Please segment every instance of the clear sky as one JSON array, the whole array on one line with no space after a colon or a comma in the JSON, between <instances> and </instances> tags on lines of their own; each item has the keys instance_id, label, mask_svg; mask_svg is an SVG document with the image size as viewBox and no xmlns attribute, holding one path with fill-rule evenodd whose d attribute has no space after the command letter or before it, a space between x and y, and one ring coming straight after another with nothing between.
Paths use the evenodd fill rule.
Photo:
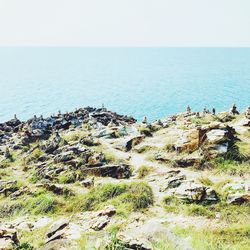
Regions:
<instances>
[{"instance_id":1,"label":"clear sky","mask_svg":"<svg viewBox=\"0 0 250 250\"><path fill-rule=\"evenodd\" d=\"M241 46L250 47L250 0L0 0L0 45L51 46Z\"/></svg>"}]
</instances>

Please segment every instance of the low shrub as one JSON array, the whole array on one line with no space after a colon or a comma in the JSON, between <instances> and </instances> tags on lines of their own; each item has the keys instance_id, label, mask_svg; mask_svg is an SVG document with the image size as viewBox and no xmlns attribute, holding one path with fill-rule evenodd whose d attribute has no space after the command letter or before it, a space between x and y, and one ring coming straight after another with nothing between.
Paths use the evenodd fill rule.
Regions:
<instances>
[{"instance_id":1,"label":"low shrub","mask_svg":"<svg viewBox=\"0 0 250 250\"><path fill-rule=\"evenodd\" d=\"M140 179L145 177L151 172L153 168L149 166L148 166L143 165L139 167L137 171L138 177Z\"/></svg>"}]
</instances>

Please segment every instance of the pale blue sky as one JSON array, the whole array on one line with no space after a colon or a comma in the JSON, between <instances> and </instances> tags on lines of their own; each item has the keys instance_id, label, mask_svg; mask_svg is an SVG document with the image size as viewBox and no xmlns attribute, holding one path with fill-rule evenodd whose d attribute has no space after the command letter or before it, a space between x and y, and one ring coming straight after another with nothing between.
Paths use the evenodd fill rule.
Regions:
<instances>
[{"instance_id":1,"label":"pale blue sky","mask_svg":"<svg viewBox=\"0 0 250 250\"><path fill-rule=\"evenodd\" d=\"M0 0L0 45L51 46L241 46L250 47L250 0Z\"/></svg>"}]
</instances>

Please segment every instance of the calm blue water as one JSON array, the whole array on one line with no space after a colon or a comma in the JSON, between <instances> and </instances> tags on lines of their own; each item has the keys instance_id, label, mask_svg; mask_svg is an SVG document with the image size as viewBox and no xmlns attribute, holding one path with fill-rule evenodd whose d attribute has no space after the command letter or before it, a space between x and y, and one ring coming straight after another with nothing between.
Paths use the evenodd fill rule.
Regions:
<instances>
[{"instance_id":1,"label":"calm blue water","mask_svg":"<svg viewBox=\"0 0 250 250\"><path fill-rule=\"evenodd\" d=\"M0 52L0 121L4 121L13 117L13 114L17 114L18 118L25 119L29 118L35 114L49 115L58 111L71 111L77 107L88 106L100 107L103 102L110 109L124 114L128 114L140 119L146 114L152 120L177 112L183 111L188 103L193 110L201 110L205 105L209 108L216 107L217 110L226 110L235 102L241 110L250 104L250 49L172 48L5 48L1 47Z\"/></svg>"}]
</instances>

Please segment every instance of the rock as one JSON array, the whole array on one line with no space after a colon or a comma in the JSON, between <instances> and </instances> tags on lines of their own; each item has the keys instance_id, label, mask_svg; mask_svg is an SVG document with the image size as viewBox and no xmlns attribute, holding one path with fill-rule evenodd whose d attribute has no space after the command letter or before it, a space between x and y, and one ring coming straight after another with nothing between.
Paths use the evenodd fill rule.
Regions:
<instances>
[{"instance_id":1,"label":"rock","mask_svg":"<svg viewBox=\"0 0 250 250\"><path fill-rule=\"evenodd\" d=\"M108 224L110 220L108 216L107 215L99 217L94 220L92 226L90 227L96 231L98 231L102 229Z\"/></svg>"},{"instance_id":2,"label":"rock","mask_svg":"<svg viewBox=\"0 0 250 250\"><path fill-rule=\"evenodd\" d=\"M210 187L206 187L200 184L196 183L192 181L185 181L187 182L182 182L182 184L174 190L172 192L177 198L189 203L212 203L218 201L218 197L215 191Z\"/></svg>"},{"instance_id":3,"label":"rock","mask_svg":"<svg viewBox=\"0 0 250 250\"><path fill-rule=\"evenodd\" d=\"M94 178L89 178L87 179L86 179L80 182L80 184L87 188L89 188L93 186L94 184Z\"/></svg>"},{"instance_id":4,"label":"rock","mask_svg":"<svg viewBox=\"0 0 250 250\"><path fill-rule=\"evenodd\" d=\"M174 148L175 148L177 152L192 152L198 149L205 139L205 136L206 130L203 129L199 127L200 128L191 129L187 131L180 135L179 140L175 143Z\"/></svg>"},{"instance_id":5,"label":"rock","mask_svg":"<svg viewBox=\"0 0 250 250\"><path fill-rule=\"evenodd\" d=\"M43 217L41 218L40 218L36 221L33 223L33 229L37 229L42 228L46 226L51 222L51 218L47 217Z\"/></svg>"},{"instance_id":6,"label":"rock","mask_svg":"<svg viewBox=\"0 0 250 250\"><path fill-rule=\"evenodd\" d=\"M88 164L86 165L91 166L101 166L103 165L105 161L105 157L103 153L96 153L94 154L88 158Z\"/></svg>"},{"instance_id":7,"label":"rock","mask_svg":"<svg viewBox=\"0 0 250 250\"><path fill-rule=\"evenodd\" d=\"M187 156L189 157L178 158L172 161L172 165L175 167L180 167L184 168L187 167L191 167L200 168L200 167L202 163L203 157L199 156Z\"/></svg>"},{"instance_id":8,"label":"rock","mask_svg":"<svg viewBox=\"0 0 250 250\"><path fill-rule=\"evenodd\" d=\"M50 228L46 235L47 235L48 238L51 238L56 232L61 230L65 228L69 223L70 222L66 219L59 219L59 220L53 223Z\"/></svg>"},{"instance_id":9,"label":"rock","mask_svg":"<svg viewBox=\"0 0 250 250\"><path fill-rule=\"evenodd\" d=\"M116 212L116 210L114 206L110 205L106 207L102 210L97 212L99 213L96 215L101 216L105 216L112 217Z\"/></svg>"},{"instance_id":10,"label":"rock","mask_svg":"<svg viewBox=\"0 0 250 250\"><path fill-rule=\"evenodd\" d=\"M142 250L152 250L156 249L155 244L162 241L163 237L171 242L175 245L176 249L190 250L192 249L188 242L183 238L180 239L174 234L170 231L168 226L164 223L167 221L157 218L152 218L141 223L140 221L132 223L124 230L118 233L117 238L124 245L125 249Z\"/></svg>"},{"instance_id":11,"label":"rock","mask_svg":"<svg viewBox=\"0 0 250 250\"><path fill-rule=\"evenodd\" d=\"M49 236L45 243L48 243L55 240L62 239L64 238L64 235L65 231L64 230L61 230L54 232L55 233L50 236L50 238Z\"/></svg>"},{"instance_id":12,"label":"rock","mask_svg":"<svg viewBox=\"0 0 250 250\"><path fill-rule=\"evenodd\" d=\"M126 152L131 150L135 145L137 145L142 142L142 140L146 137L142 135L138 136L134 136L123 140L116 145L115 148Z\"/></svg>"},{"instance_id":13,"label":"rock","mask_svg":"<svg viewBox=\"0 0 250 250\"><path fill-rule=\"evenodd\" d=\"M250 193L243 194L241 193L238 193L234 194L229 194L227 197L227 203L231 204L235 204L250 203Z\"/></svg>"},{"instance_id":14,"label":"rock","mask_svg":"<svg viewBox=\"0 0 250 250\"><path fill-rule=\"evenodd\" d=\"M185 181L186 177L185 175L177 175L179 176L174 176L167 178L167 180L166 185L164 182L164 186L159 190L162 192L164 192L166 189L171 188L175 188L179 186L180 186L184 179Z\"/></svg>"},{"instance_id":15,"label":"rock","mask_svg":"<svg viewBox=\"0 0 250 250\"><path fill-rule=\"evenodd\" d=\"M29 194L33 193L29 190L29 188L25 186L23 187L22 187L18 190L11 194L10 197L11 199L15 199L20 196L25 194Z\"/></svg>"},{"instance_id":16,"label":"rock","mask_svg":"<svg viewBox=\"0 0 250 250\"><path fill-rule=\"evenodd\" d=\"M210 143L216 144L218 143L227 141L227 139L228 139L226 135L227 135L227 131L226 130L218 129L214 129L206 133L207 141Z\"/></svg>"},{"instance_id":17,"label":"rock","mask_svg":"<svg viewBox=\"0 0 250 250\"><path fill-rule=\"evenodd\" d=\"M88 146L97 146L98 145L98 141L96 140L91 136L83 138L80 140L80 143L85 145Z\"/></svg>"},{"instance_id":18,"label":"rock","mask_svg":"<svg viewBox=\"0 0 250 250\"><path fill-rule=\"evenodd\" d=\"M17 237L17 233L15 229L0 228L0 249L3 250L9 250L14 249L14 247L19 245L19 241Z\"/></svg>"},{"instance_id":19,"label":"rock","mask_svg":"<svg viewBox=\"0 0 250 250\"><path fill-rule=\"evenodd\" d=\"M78 249L77 243L73 241L65 239L57 239L46 243L45 245L38 249L41 250L65 250L74 249Z\"/></svg>"},{"instance_id":20,"label":"rock","mask_svg":"<svg viewBox=\"0 0 250 250\"><path fill-rule=\"evenodd\" d=\"M66 151L68 152L64 152L55 156L54 161L56 163L62 162L66 162L74 159L74 155L73 151Z\"/></svg>"},{"instance_id":21,"label":"rock","mask_svg":"<svg viewBox=\"0 0 250 250\"><path fill-rule=\"evenodd\" d=\"M209 203L213 203L218 201L219 199L217 194L211 187L207 187L206 190L206 194L204 200L205 202Z\"/></svg>"},{"instance_id":22,"label":"rock","mask_svg":"<svg viewBox=\"0 0 250 250\"><path fill-rule=\"evenodd\" d=\"M9 193L13 193L17 191L18 189L17 185L17 181L1 181L0 179L0 194L5 194L3 195L8 196Z\"/></svg>"},{"instance_id":23,"label":"rock","mask_svg":"<svg viewBox=\"0 0 250 250\"><path fill-rule=\"evenodd\" d=\"M110 128L106 128L104 129L103 129L94 133L93 134L94 137L99 138L103 137L104 138L109 139L116 138L115 130L114 130Z\"/></svg>"},{"instance_id":24,"label":"rock","mask_svg":"<svg viewBox=\"0 0 250 250\"><path fill-rule=\"evenodd\" d=\"M121 164L123 165L107 165L98 167L94 167L84 168L81 170L82 172L83 173L96 176L109 177L120 179L129 178L131 175L131 171L129 165Z\"/></svg>"},{"instance_id":25,"label":"rock","mask_svg":"<svg viewBox=\"0 0 250 250\"><path fill-rule=\"evenodd\" d=\"M250 126L250 106L246 109L245 116L248 120L248 125L246 126Z\"/></svg>"},{"instance_id":26,"label":"rock","mask_svg":"<svg viewBox=\"0 0 250 250\"><path fill-rule=\"evenodd\" d=\"M53 184L46 183L44 184L40 184L36 186L38 187L42 187L49 191L54 193L58 195L64 195L68 196L69 195L73 195L73 193L68 189L67 188L58 186Z\"/></svg>"},{"instance_id":27,"label":"rock","mask_svg":"<svg viewBox=\"0 0 250 250\"><path fill-rule=\"evenodd\" d=\"M16 226L16 229L29 232L33 229L33 224L29 222L25 221Z\"/></svg>"}]
</instances>

